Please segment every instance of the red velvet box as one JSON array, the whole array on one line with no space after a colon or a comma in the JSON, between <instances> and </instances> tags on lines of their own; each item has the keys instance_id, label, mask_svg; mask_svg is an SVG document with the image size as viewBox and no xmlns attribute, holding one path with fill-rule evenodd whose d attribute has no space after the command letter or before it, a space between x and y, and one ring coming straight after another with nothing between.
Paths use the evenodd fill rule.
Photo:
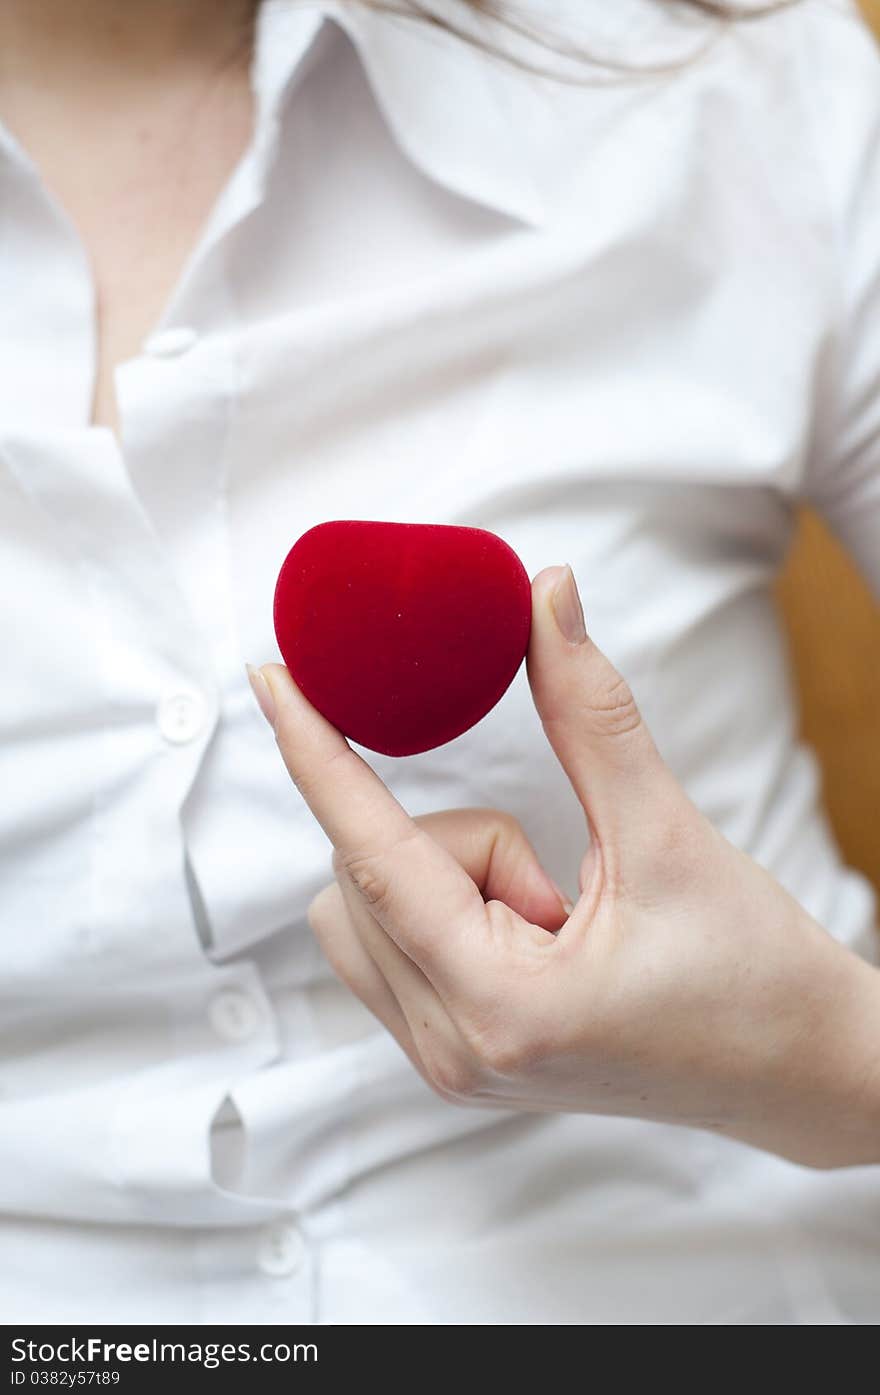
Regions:
<instances>
[{"instance_id":1,"label":"red velvet box","mask_svg":"<svg viewBox=\"0 0 880 1395\"><path fill-rule=\"evenodd\" d=\"M531 589L528 575L516 554L498 535L472 527L332 520L312 528L296 542L281 567L274 596L274 629L284 661L303 694L348 738L376 752L399 757L429 750L457 737L481 720L507 690L527 651L531 621Z\"/></svg>"}]
</instances>

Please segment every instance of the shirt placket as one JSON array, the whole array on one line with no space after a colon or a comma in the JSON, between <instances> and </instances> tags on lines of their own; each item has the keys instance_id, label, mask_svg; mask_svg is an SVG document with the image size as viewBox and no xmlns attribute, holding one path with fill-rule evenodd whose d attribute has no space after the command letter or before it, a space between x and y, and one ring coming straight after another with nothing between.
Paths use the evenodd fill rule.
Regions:
<instances>
[{"instance_id":1,"label":"shirt placket","mask_svg":"<svg viewBox=\"0 0 880 1395\"><path fill-rule=\"evenodd\" d=\"M279 1053L279 1032L273 1004L256 964L242 959L229 966L212 962L212 904L202 902L196 872L185 849L183 807L226 709L234 716L243 688L242 655L230 590L226 488L228 439L238 394L237 311L225 271L225 243L261 200L277 137L277 115L270 97L278 98L286 80L277 65L259 75L268 61L264 48L257 57L258 100L257 129L250 156L233 175L163 316L137 356L116 369L116 389L126 472L165 567L165 582L177 595L166 611L166 623L180 635L177 669L167 672L156 700L156 722L175 776L180 884L196 891L207 942L199 950L205 986L197 976L178 1020L189 1051L202 1052L205 1025L215 1044L206 1082L182 1082L172 1107L183 1141L181 1168L189 1158L189 1180L156 1141L159 1121L168 1107L167 1085L147 1082L126 1099L116 1119L117 1162L132 1196L139 1196L145 1219L168 1219L168 1186L178 1193L185 1217L202 1225L195 1252L204 1320L227 1313L230 1282L258 1321L270 1310L302 1322L311 1319L314 1257L307 1226L280 1187L272 1197L243 1195L243 1176L228 1191L214 1182L208 1143L214 1124L234 1097L228 1082L260 1078ZM318 13L296 17L290 39L306 47L321 21ZM238 1115L245 1151L261 1149L259 1133L243 1108Z\"/></svg>"}]
</instances>

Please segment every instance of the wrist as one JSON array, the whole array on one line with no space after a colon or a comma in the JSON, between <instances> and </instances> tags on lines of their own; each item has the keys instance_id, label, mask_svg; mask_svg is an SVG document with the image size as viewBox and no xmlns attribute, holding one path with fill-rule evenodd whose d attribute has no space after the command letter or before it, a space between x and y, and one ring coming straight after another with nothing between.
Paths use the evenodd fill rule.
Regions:
<instances>
[{"instance_id":1,"label":"wrist","mask_svg":"<svg viewBox=\"0 0 880 1395\"><path fill-rule=\"evenodd\" d=\"M834 949L840 976L839 996L833 1000L827 1017L826 1060L826 1081L830 1113L829 1126L819 1141L819 1156L814 1166L841 1166L880 1163L880 970L834 942Z\"/></svg>"},{"instance_id":2,"label":"wrist","mask_svg":"<svg viewBox=\"0 0 880 1395\"><path fill-rule=\"evenodd\" d=\"M801 971L788 990L798 992L804 1007L798 1031L789 1034L770 1075L770 1091L757 1093L755 1114L735 1132L744 1141L771 1150L803 1165L824 1169L880 1163L880 971L827 936L803 911L805 940L809 947Z\"/></svg>"}]
</instances>

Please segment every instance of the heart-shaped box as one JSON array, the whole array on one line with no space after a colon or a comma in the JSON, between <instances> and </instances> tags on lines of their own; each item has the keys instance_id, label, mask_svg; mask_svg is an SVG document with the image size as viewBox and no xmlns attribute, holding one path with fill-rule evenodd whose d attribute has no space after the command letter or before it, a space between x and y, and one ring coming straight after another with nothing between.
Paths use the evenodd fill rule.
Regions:
<instances>
[{"instance_id":1,"label":"heart-shaped box","mask_svg":"<svg viewBox=\"0 0 880 1395\"><path fill-rule=\"evenodd\" d=\"M527 573L513 549L494 533L472 527L362 521L329 521L313 527L296 541L280 569L274 596L274 625L280 652L297 685L313 705L348 738L373 751L392 757L428 751L457 737L480 721L506 692L526 653L531 625L531 587Z\"/></svg>"}]
</instances>

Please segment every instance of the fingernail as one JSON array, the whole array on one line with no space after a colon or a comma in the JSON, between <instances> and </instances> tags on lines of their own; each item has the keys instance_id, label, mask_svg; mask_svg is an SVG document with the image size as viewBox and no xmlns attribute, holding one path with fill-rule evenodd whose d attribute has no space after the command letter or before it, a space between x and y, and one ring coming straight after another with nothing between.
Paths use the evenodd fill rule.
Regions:
<instances>
[{"instance_id":1,"label":"fingernail","mask_svg":"<svg viewBox=\"0 0 880 1395\"><path fill-rule=\"evenodd\" d=\"M565 912L566 916L570 916L574 909L574 904L568 898L556 882L550 879L556 893Z\"/></svg>"},{"instance_id":2,"label":"fingernail","mask_svg":"<svg viewBox=\"0 0 880 1395\"><path fill-rule=\"evenodd\" d=\"M276 712L275 703L269 686L262 672L247 663L245 666L250 685L261 711L270 725L274 727Z\"/></svg>"},{"instance_id":3,"label":"fingernail","mask_svg":"<svg viewBox=\"0 0 880 1395\"><path fill-rule=\"evenodd\" d=\"M574 576L570 565L566 565L563 572L552 593L551 604L558 627L565 639L572 644L580 644L587 638L582 608Z\"/></svg>"}]
</instances>

